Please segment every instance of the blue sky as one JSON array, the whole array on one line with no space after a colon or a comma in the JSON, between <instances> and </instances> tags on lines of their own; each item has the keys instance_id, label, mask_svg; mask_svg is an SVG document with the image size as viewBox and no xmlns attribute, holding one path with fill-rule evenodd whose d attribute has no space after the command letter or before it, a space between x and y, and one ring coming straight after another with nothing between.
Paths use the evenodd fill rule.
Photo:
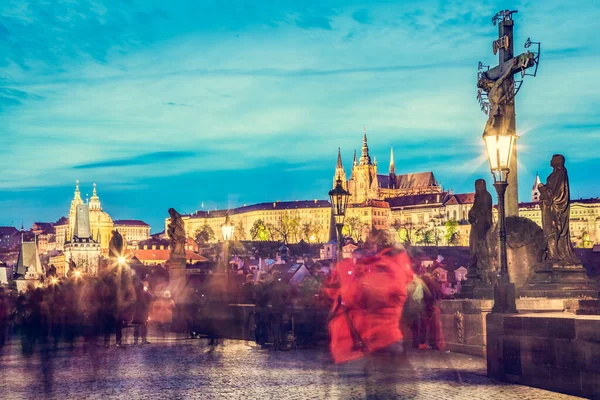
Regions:
<instances>
[{"instance_id":1,"label":"blue sky","mask_svg":"<svg viewBox=\"0 0 600 400\"><path fill-rule=\"evenodd\" d=\"M330 186L339 145L348 173L354 148L360 149L363 126L367 127L370 148L382 171L387 171L390 144L394 146L398 173L432 170L445 187L458 192L471 191L475 178L490 178L481 135L486 118L476 103L476 63L495 64L491 43L498 33L490 19L499 9L517 9L515 51L521 51L527 36L542 43L542 61L536 78L527 79L517 98L517 129L520 136L520 198L527 201L536 171L546 180L551 154L561 151L567 158L573 197L600 197L598 180L600 133L600 53L594 28L600 19L600 0L551 1L329 1L152 1L148 0L44 1L2 0L0 8L0 225L52 221L67 213L76 178L80 180L84 195L96 181L103 206L115 219L139 217L158 231L170 206L186 213L201 208L230 207L264 201L325 198Z\"/></svg>"}]
</instances>

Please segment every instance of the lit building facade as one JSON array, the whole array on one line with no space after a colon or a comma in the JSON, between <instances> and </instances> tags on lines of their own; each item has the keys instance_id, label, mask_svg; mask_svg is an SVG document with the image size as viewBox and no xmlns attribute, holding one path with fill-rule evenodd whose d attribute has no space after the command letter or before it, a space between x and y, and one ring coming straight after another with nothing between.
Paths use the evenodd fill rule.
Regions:
<instances>
[{"instance_id":1,"label":"lit building facade","mask_svg":"<svg viewBox=\"0 0 600 400\"><path fill-rule=\"evenodd\" d=\"M151 227L143 221L139 220L114 220L114 229L118 231L128 243L132 242L137 243L146 240L150 238L150 231Z\"/></svg>"},{"instance_id":2,"label":"lit building facade","mask_svg":"<svg viewBox=\"0 0 600 400\"><path fill-rule=\"evenodd\" d=\"M234 240L283 240L284 235L289 243L296 243L304 240L309 242L320 243L326 242L329 238L329 233L331 217L331 207L329 202L324 200L309 200L307 201L294 201L263 203L226 210L205 211L201 210L189 215L182 215L187 236L193 238L207 226L214 235L207 241L214 242L223 240L221 226L225 223L226 215L229 214L230 221L235 227ZM168 231L169 218L165 218L165 231ZM260 237L256 237L257 232Z\"/></svg>"},{"instance_id":3,"label":"lit building facade","mask_svg":"<svg viewBox=\"0 0 600 400\"><path fill-rule=\"evenodd\" d=\"M108 247L114 226L112 219L102 208L95 182L93 185L93 192L91 197L87 203L82 200L79 185L79 181L76 181L76 186L73 199L70 206L69 213L67 218L62 218L54 224L56 239L56 250L63 250L65 242L71 241L75 227L75 214L78 205L87 204L89 212L89 221L93 240L99 243L104 252L108 252Z\"/></svg>"}]
</instances>

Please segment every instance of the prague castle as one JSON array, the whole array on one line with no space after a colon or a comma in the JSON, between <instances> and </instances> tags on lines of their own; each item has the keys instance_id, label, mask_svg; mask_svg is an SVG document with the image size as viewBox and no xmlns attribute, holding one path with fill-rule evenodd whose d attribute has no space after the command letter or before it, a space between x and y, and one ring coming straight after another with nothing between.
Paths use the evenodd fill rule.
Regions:
<instances>
[{"instance_id":1,"label":"prague castle","mask_svg":"<svg viewBox=\"0 0 600 400\"><path fill-rule=\"evenodd\" d=\"M355 151L349 178L344 168L339 148L332 183L334 188L338 179L342 181L342 185L350 194L344 233L356 240L364 240L372 229L388 231L392 236L418 245L439 244L468 245L469 230L468 213L474 201L474 193L454 193L444 190L435 178L433 172L397 174L393 149L390 149L390 160L387 174L379 174L377 160L369 153L366 129L364 129L360 158ZM332 218L329 201L323 200L306 200L304 201L263 203L235 208L230 210L200 211L182 216L188 236L195 239L200 232L211 232L205 239L212 242L222 240L221 227L228 216L235 229L235 240L284 240L293 243L301 240L324 243L330 239ZM579 246L588 246L594 243L600 243L600 199L581 199L572 201L571 212L572 240ZM537 186L541 180L536 176L532 191L532 202L520 203L519 214L541 225L541 216ZM448 221L455 221L451 228L456 232L449 236L447 225ZM447 242L449 237L453 237L452 243ZM166 218L165 227L170 221Z\"/></svg>"},{"instance_id":2,"label":"prague castle","mask_svg":"<svg viewBox=\"0 0 600 400\"><path fill-rule=\"evenodd\" d=\"M393 147L390 151L390 161L388 174L379 174L376 158L372 161L368 148L366 128L363 137L363 141L360 158L358 160L355 150L350 180L346 180L346 174L342 162L340 149L338 149L338 156L336 168L333 179L333 188L338 179L342 180L344 188L351 193L350 202L354 204L360 204L369 200L383 200L390 198L421 194L439 194L443 192L442 188L437 182L432 172L427 172L396 175Z\"/></svg>"}]
</instances>

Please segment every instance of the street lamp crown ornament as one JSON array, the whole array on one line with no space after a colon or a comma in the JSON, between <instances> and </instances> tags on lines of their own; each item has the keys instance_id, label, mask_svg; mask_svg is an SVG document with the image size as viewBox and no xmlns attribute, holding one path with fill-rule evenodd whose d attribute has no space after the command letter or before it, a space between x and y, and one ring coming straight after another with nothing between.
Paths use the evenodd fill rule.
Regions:
<instances>
[{"instance_id":1,"label":"street lamp crown ornament","mask_svg":"<svg viewBox=\"0 0 600 400\"><path fill-rule=\"evenodd\" d=\"M343 224L350 194L348 191L343 188L341 179L338 175L336 182L336 187L329 192L332 208L334 218L337 225Z\"/></svg>"}]
</instances>

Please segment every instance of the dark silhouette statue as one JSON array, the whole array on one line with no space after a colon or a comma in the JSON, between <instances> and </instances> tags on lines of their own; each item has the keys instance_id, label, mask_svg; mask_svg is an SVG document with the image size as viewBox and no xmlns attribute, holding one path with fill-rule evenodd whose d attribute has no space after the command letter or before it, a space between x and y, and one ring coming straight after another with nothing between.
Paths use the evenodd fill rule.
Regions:
<instances>
[{"instance_id":1,"label":"dark silhouette statue","mask_svg":"<svg viewBox=\"0 0 600 400\"><path fill-rule=\"evenodd\" d=\"M577 265L581 263L574 251L570 238L569 222L570 214L570 193L568 176L565 166L565 157L559 154L554 154L550 163L553 171L548 177L545 185L539 183L538 188L540 192L540 206L542 214L542 225L547 244L547 248L545 256L545 260L550 263L562 265Z\"/></svg>"},{"instance_id":2,"label":"dark silhouette statue","mask_svg":"<svg viewBox=\"0 0 600 400\"><path fill-rule=\"evenodd\" d=\"M184 223L180 215L173 207L168 210L170 217L170 223L169 221L167 232L170 243L170 253L171 257L181 257L185 258L185 250L186 236L185 232Z\"/></svg>"},{"instance_id":3,"label":"dark silhouette statue","mask_svg":"<svg viewBox=\"0 0 600 400\"><path fill-rule=\"evenodd\" d=\"M111 239L109 243L109 259L116 259L123 255L124 247L124 241L122 236L117 230L113 230Z\"/></svg>"},{"instance_id":4,"label":"dark silhouette statue","mask_svg":"<svg viewBox=\"0 0 600 400\"><path fill-rule=\"evenodd\" d=\"M475 181L475 193L473 205L468 215L468 219L471 226L469 241L470 257L470 267L475 268L478 272L478 276L485 281L489 280L488 274L490 266L486 236L492 225L492 198L486 187L486 182L483 178Z\"/></svg>"}]
</instances>

